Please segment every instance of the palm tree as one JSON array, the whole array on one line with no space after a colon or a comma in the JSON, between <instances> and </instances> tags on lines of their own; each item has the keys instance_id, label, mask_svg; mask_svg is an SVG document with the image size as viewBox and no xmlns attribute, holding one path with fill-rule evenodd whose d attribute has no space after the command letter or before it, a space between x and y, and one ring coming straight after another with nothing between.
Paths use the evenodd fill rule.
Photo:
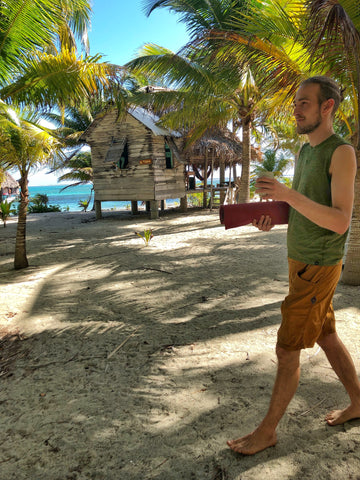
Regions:
<instances>
[{"instance_id":1,"label":"palm tree","mask_svg":"<svg viewBox=\"0 0 360 480\"><path fill-rule=\"evenodd\" d=\"M63 106L78 101L109 84L109 77L116 78L119 68L110 64L99 63L100 56L77 56L76 39L81 38L87 50L87 31L90 19L90 0L35 0L31 2L20 0L14 0L10 2L2 2L0 8L0 98L9 102L16 102L21 104L47 107L55 105Z\"/></svg>"},{"instance_id":2,"label":"palm tree","mask_svg":"<svg viewBox=\"0 0 360 480\"><path fill-rule=\"evenodd\" d=\"M278 154L277 150L269 150L264 151L264 158L262 164L256 165L252 172L251 177L255 178L264 172L270 172L274 174L274 178L282 178L286 169L293 164L292 159L286 158L283 153Z\"/></svg>"},{"instance_id":3,"label":"palm tree","mask_svg":"<svg viewBox=\"0 0 360 480\"><path fill-rule=\"evenodd\" d=\"M143 48L139 58L127 64L128 68L163 83L173 91L155 93L151 101L155 109L165 109L165 114L162 118L162 123L173 128L184 128L188 136L188 143L195 141L211 126L226 126L230 121L236 134L241 128L243 144L241 184L241 197L243 202L249 201L249 179L251 155L251 132L257 113L257 103L259 99L259 91L257 87L257 79L254 75L248 62L244 61L233 68L223 61L219 52L219 41L211 38L209 32L226 30L233 15L240 9L244 10L249 2L245 0L234 1L214 0L207 1L191 0L166 0L162 1L148 0L147 15L158 8L167 8L181 14L180 20L187 25L192 40L177 55L164 48L149 44Z\"/></svg>"},{"instance_id":4,"label":"palm tree","mask_svg":"<svg viewBox=\"0 0 360 480\"><path fill-rule=\"evenodd\" d=\"M292 167L294 163L292 159L285 157L283 153L278 154L277 150L269 149L264 152L264 158L261 164L255 165L255 166L250 175L250 193L254 195L255 189L255 184L256 178L265 172L271 172L275 178L280 179L285 183L290 186L290 182L288 178L284 176L285 171L290 167Z\"/></svg>"},{"instance_id":5,"label":"palm tree","mask_svg":"<svg viewBox=\"0 0 360 480\"><path fill-rule=\"evenodd\" d=\"M63 145L56 137L36 124L37 119L35 115L22 110L17 117L17 122L7 122L6 127L4 124L0 132L1 137L0 158L0 162L7 168L16 168L20 176L19 184L21 188L16 240L14 264L15 269L27 268L28 262L26 251L26 220L29 201L28 181L29 173L39 166L48 162L50 157L58 153Z\"/></svg>"},{"instance_id":6,"label":"palm tree","mask_svg":"<svg viewBox=\"0 0 360 480\"><path fill-rule=\"evenodd\" d=\"M167 8L181 15L180 20L187 24L191 40L177 55L161 47L148 45L141 51L142 56L129 64L131 68L175 88L176 92L155 93L158 98L154 101L157 109L162 106L169 111L162 120L164 124L175 128L186 125L190 131L190 143L194 138L194 133L200 135L207 126L232 122L234 133L242 129L243 143L243 164L241 182L241 201L248 201L249 196L250 148L250 134L256 124L265 125L275 113L288 121L288 111L285 107L289 105L300 81L311 73L311 67L304 56L303 31L305 8L301 2L267 1L254 2L250 0L148 0L148 14L158 8ZM189 117L194 123L189 125Z\"/></svg>"},{"instance_id":7,"label":"palm tree","mask_svg":"<svg viewBox=\"0 0 360 480\"><path fill-rule=\"evenodd\" d=\"M212 37L220 39L224 42L223 53L224 58L241 60L244 54L255 72L262 73L261 90L266 90L270 97L275 94L276 103L269 102L269 112L286 114L294 93L303 77L315 74L329 74L346 88L346 96L336 120L336 130L346 133L356 149L359 166L360 164L360 117L359 113L360 97L360 22L357 2L350 0L341 1L335 0L309 0L306 5L302 2L290 2L261 0L247 10L246 15L240 15L234 19L233 32L212 32ZM355 198L352 223L344 270L342 279L344 283L360 285L360 177L358 172L355 184Z\"/></svg>"},{"instance_id":8,"label":"palm tree","mask_svg":"<svg viewBox=\"0 0 360 480\"><path fill-rule=\"evenodd\" d=\"M251 132L257 113L256 103L259 95L255 80L250 69L245 70L235 76L230 74L226 66L209 62L202 58L193 58L171 52L163 48L152 45L148 45L141 53L147 53L126 65L132 71L149 76L151 80L161 81L166 70L165 82L176 85L176 89L172 88L164 91L158 91L145 98L139 95L134 97L132 101L146 102L155 110L162 113L161 122L164 126L185 132L188 146L197 140L211 127L224 127L231 121L234 133L238 133L241 128L243 148L242 159L241 189L244 202L248 201L249 189L249 176L251 156Z\"/></svg>"},{"instance_id":9,"label":"palm tree","mask_svg":"<svg viewBox=\"0 0 360 480\"><path fill-rule=\"evenodd\" d=\"M109 85L110 78L117 80L119 67L99 62L100 56L77 55L76 40L81 38L86 53L87 49L87 29L89 24L90 4L89 0L35 0L31 1L13 0L9 2L2 2L0 6L0 133L3 143L1 147L0 166L4 168L17 167L20 173L21 196L15 255L15 268L25 268L28 264L26 255L25 234L26 216L28 201L28 189L27 180L29 171L37 165L46 163L63 145L51 132L34 125L25 117L19 119L11 118L13 111L4 103L35 108L43 107L49 109L57 105L61 111L67 105L72 105L100 91ZM4 146L9 149L4 156Z\"/></svg>"}]
</instances>

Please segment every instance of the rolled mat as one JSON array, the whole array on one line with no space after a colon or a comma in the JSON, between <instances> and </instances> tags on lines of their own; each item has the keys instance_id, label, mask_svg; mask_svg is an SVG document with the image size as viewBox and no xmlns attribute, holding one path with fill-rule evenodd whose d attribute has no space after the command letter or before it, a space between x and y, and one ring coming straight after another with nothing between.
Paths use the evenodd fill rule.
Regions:
<instances>
[{"instance_id":1,"label":"rolled mat","mask_svg":"<svg viewBox=\"0 0 360 480\"><path fill-rule=\"evenodd\" d=\"M224 225L226 229L234 228L250 224L254 219L258 222L262 215L271 217L271 221L272 225L284 224L288 224L289 206L287 202L277 201L262 202L255 202L239 204L222 205L219 212L220 218L220 222Z\"/></svg>"}]
</instances>

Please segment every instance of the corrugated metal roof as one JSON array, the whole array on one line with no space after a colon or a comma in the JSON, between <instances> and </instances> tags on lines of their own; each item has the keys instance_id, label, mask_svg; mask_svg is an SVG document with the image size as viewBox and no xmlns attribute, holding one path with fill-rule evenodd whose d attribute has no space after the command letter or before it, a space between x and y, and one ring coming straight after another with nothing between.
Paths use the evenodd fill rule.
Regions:
<instances>
[{"instance_id":1,"label":"corrugated metal roof","mask_svg":"<svg viewBox=\"0 0 360 480\"><path fill-rule=\"evenodd\" d=\"M152 131L154 135L159 136L168 136L168 135L177 137L181 137L181 134L175 131L168 130L156 124L159 120L159 117L158 117L147 110L141 107L137 107L128 110L128 113L134 117L135 119L139 121Z\"/></svg>"}]
</instances>

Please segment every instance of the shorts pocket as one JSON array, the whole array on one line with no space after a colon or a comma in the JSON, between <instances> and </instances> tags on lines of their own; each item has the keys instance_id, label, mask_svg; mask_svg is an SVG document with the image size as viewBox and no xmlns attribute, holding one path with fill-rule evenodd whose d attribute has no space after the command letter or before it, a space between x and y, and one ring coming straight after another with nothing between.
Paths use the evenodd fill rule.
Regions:
<instances>
[{"instance_id":1,"label":"shorts pocket","mask_svg":"<svg viewBox=\"0 0 360 480\"><path fill-rule=\"evenodd\" d=\"M297 272L296 278L301 280L302 281L313 284L314 285L318 283L323 279L325 272L325 270L323 266L308 264L307 264Z\"/></svg>"}]
</instances>

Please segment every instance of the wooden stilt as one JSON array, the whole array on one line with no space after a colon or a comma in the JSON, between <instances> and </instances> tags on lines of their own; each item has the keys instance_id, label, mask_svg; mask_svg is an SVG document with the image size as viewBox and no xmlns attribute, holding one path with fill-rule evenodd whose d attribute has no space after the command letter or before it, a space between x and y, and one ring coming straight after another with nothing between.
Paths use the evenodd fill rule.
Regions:
<instances>
[{"instance_id":1,"label":"wooden stilt","mask_svg":"<svg viewBox=\"0 0 360 480\"><path fill-rule=\"evenodd\" d=\"M187 211L187 196L185 195L184 197L180 198L180 210L183 214L184 213Z\"/></svg>"},{"instance_id":2,"label":"wooden stilt","mask_svg":"<svg viewBox=\"0 0 360 480\"><path fill-rule=\"evenodd\" d=\"M97 200L95 200L95 215L97 220L98 220L102 218L101 201Z\"/></svg>"},{"instance_id":3,"label":"wooden stilt","mask_svg":"<svg viewBox=\"0 0 360 480\"><path fill-rule=\"evenodd\" d=\"M203 176L204 180L203 187L203 208L206 208L207 206L207 179L208 161L208 152L206 149L205 156L204 172Z\"/></svg>"},{"instance_id":4,"label":"wooden stilt","mask_svg":"<svg viewBox=\"0 0 360 480\"><path fill-rule=\"evenodd\" d=\"M131 211L132 215L137 215L139 213L138 210L138 202L136 201L131 201Z\"/></svg>"},{"instance_id":5,"label":"wooden stilt","mask_svg":"<svg viewBox=\"0 0 360 480\"><path fill-rule=\"evenodd\" d=\"M211 177L210 194L210 198L209 205L210 211L212 210L214 198L213 199L214 194L213 189L213 182L214 164L214 152L212 152L212 160L211 158L212 166Z\"/></svg>"},{"instance_id":6,"label":"wooden stilt","mask_svg":"<svg viewBox=\"0 0 360 480\"><path fill-rule=\"evenodd\" d=\"M150 203L150 217L151 219L155 219L159 218L158 205L158 201L155 200L151 200Z\"/></svg>"}]
</instances>

